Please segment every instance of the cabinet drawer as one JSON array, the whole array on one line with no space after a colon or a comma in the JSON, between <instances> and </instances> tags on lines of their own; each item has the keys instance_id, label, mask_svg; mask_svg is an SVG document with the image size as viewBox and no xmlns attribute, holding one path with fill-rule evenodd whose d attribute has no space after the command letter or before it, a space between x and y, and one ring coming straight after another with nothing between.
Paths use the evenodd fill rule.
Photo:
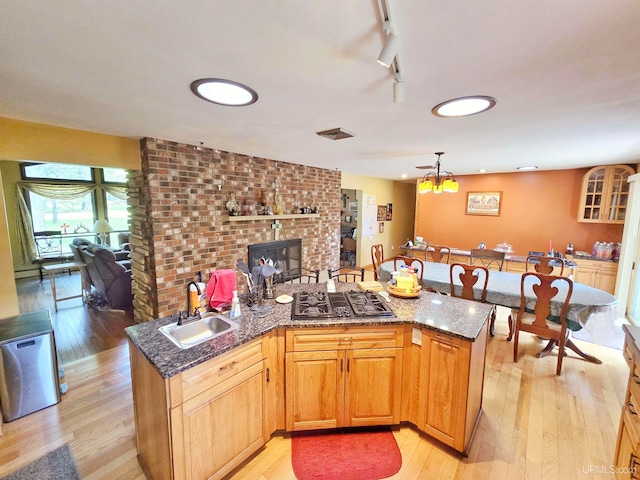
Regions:
<instances>
[{"instance_id":1,"label":"cabinet drawer","mask_svg":"<svg viewBox=\"0 0 640 480\"><path fill-rule=\"evenodd\" d=\"M263 359L262 340L258 339L192 368L173 378L178 379L171 385L171 405L174 406L187 400L231 377Z\"/></svg>"},{"instance_id":2,"label":"cabinet drawer","mask_svg":"<svg viewBox=\"0 0 640 480\"><path fill-rule=\"evenodd\" d=\"M388 327L356 327L291 329L286 331L286 351L309 351L366 348L388 348L403 347L403 326L390 326Z\"/></svg>"}]
</instances>

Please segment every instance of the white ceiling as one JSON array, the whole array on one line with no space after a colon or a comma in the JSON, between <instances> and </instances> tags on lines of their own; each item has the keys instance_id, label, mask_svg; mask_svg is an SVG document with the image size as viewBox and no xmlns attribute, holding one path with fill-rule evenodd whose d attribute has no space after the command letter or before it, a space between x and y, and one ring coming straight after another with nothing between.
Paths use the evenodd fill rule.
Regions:
<instances>
[{"instance_id":1,"label":"white ceiling","mask_svg":"<svg viewBox=\"0 0 640 480\"><path fill-rule=\"evenodd\" d=\"M480 167L493 172L509 172L522 165L537 165L541 170L640 162L640 0L389 0L392 23L401 43L398 57L406 87L406 102L392 103L393 73L375 62L384 41L378 0L120 0L101 1L61 0L0 0L0 116L133 138L147 136L284 161L391 179L421 176L418 165L434 164L436 151L443 151L442 168L458 174L476 173ZM228 78L249 85L260 94L257 103L247 107L223 107L203 101L190 92L191 81L206 77ZM465 118L437 118L430 113L433 106L448 99L473 94L491 95L498 100L495 109ZM317 136L314 132L340 126L356 134L355 138L332 141Z\"/></svg>"}]
</instances>

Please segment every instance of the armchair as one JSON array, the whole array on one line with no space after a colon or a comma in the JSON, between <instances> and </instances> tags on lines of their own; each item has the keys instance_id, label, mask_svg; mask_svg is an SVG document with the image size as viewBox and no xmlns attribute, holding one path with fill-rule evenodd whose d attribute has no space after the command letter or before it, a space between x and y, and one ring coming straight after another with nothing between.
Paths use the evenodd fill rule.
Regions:
<instances>
[{"instance_id":1,"label":"armchair","mask_svg":"<svg viewBox=\"0 0 640 480\"><path fill-rule=\"evenodd\" d=\"M86 270L88 274L92 285L96 290L107 302L111 307L121 309L128 309L132 308L133 295L131 289L132 280L131 275L130 262L124 261L117 261L115 253L108 246L93 244L77 247L82 259L86 265Z\"/></svg>"}]
</instances>

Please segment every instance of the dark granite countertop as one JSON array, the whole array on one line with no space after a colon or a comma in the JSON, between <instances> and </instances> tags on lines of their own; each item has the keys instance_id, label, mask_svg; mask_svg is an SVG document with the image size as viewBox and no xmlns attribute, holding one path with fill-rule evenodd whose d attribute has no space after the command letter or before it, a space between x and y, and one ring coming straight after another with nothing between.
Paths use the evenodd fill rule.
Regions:
<instances>
[{"instance_id":1,"label":"dark granite countertop","mask_svg":"<svg viewBox=\"0 0 640 480\"><path fill-rule=\"evenodd\" d=\"M528 255L517 255L514 253L505 253L505 260L507 261L519 263L525 263ZM471 257L471 251L451 247L449 252L453 255L466 256ZM578 265L575 261L578 257L561 257L557 258L564 261L566 267L575 267ZM428 247L422 246L415 246L411 247L401 246L399 249L423 251ZM607 262L612 262L612 260L597 259L593 257L589 259Z\"/></svg>"},{"instance_id":2,"label":"dark granite countertop","mask_svg":"<svg viewBox=\"0 0 640 480\"><path fill-rule=\"evenodd\" d=\"M272 300L263 302L268 311L264 316L257 315L245 305L241 305L242 315L239 320L241 328L185 350L180 349L158 331L159 327L176 321L170 316L127 327L125 331L131 341L164 378L168 378L246 343L276 328L284 327L295 328L304 328L412 324L418 327L424 327L474 342L493 309L493 305L479 303L423 291L418 298L401 298L393 297L390 305L397 317L351 318L344 318L305 320L291 320L291 304L279 304ZM277 295L286 294L292 295L295 291L314 291L326 289L326 283L318 284L289 284L277 286ZM337 291L344 291L358 288L354 283L336 283Z\"/></svg>"}]
</instances>

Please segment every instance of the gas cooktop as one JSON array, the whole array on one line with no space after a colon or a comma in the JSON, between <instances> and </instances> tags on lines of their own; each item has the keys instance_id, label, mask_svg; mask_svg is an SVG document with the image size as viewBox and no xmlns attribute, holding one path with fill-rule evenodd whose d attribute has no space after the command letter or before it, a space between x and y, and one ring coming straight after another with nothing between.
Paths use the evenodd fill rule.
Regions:
<instances>
[{"instance_id":1,"label":"gas cooktop","mask_svg":"<svg viewBox=\"0 0 640 480\"><path fill-rule=\"evenodd\" d=\"M332 318L349 317L395 317L394 313L381 296L374 292L353 290L346 292L309 292L303 291L294 294L292 313L292 319Z\"/></svg>"}]
</instances>

